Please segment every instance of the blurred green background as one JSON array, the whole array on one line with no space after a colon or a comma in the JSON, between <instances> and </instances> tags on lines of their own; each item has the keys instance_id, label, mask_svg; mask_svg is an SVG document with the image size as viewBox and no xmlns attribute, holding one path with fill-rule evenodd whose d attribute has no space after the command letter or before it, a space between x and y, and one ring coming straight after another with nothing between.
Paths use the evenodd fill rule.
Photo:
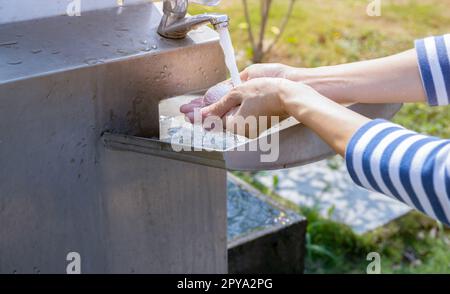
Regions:
<instances>
[{"instance_id":1,"label":"blurred green background","mask_svg":"<svg viewBox=\"0 0 450 294\"><path fill-rule=\"evenodd\" d=\"M343 63L385 56L412 48L415 39L431 35L450 33L450 0L382 0L382 15L378 17L370 17L365 13L369 0L297 0L287 27L280 40L269 55L265 58L263 62L278 62L301 67L313 67ZM395 119L398 123L420 132L450 138L450 125L447 120L450 116L450 107L431 107L413 104L405 106ZM252 51L248 38L246 21L241 0L223 0L219 7L206 8L207 11L225 12L231 16L230 30L238 58L238 64L241 69L251 63ZM289 4L289 0L274 0L272 5L267 30L267 44L276 36ZM250 7L249 11L256 34L261 19L259 15L259 0L248 0ZM191 5L190 13L200 13L205 11L205 7L197 5Z\"/></svg>"},{"instance_id":2,"label":"blurred green background","mask_svg":"<svg viewBox=\"0 0 450 294\"><path fill-rule=\"evenodd\" d=\"M385 56L412 48L415 39L431 35L450 33L450 0L382 0L381 17L371 17L367 15L366 8L370 0L297 0L286 30L270 54L264 58L263 62L278 62L300 67L313 67L343 63ZM317 211L296 206L283 199L254 179L250 173L238 173L238 175L265 193L277 199L285 205L300 212L308 218L306 273L365 273L367 264L366 258L367 252L376 251L382 255L382 273L450 273L450 231L439 223L417 212L413 212L381 228L363 235L355 235L350 228L319 215ZM450 138L450 107L429 107L424 104L408 104L393 119L408 128L427 134ZM231 18L230 30L241 69L250 64L252 59L252 51L247 32L248 24L245 17L241 0L223 0L219 7L206 8L207 11L226 12ZM269 44L279 32L282 20L288 8L289 0L274 0L270 11L265 45ZM248 0L251 22L256 34L261 22L260 13L260 0ZM190 13L198 13L205 12L205 7L191 4Z\"/></svg>"}]
</instances>

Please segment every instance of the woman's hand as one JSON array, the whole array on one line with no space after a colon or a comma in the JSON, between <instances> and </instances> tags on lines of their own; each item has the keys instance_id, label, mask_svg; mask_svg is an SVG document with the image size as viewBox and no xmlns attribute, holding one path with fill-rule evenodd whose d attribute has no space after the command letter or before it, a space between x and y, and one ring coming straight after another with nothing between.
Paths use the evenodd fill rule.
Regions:
<instances>
[{"instance_id":1,"label":"woman's hand","mask_svg":"<svg viewBox=\"0 0 450 294\"><path fill-rule=\"evenodd\" d=\"M291 80L295 81L295 77L297 76L297 72L300 69L286 65L278 63L268 63L264 64L255 64L251 65L245 69L241 73L241 80L246 81L257 78L265 78L263 77L272 78L282 78Z\"/></svg>"},{"instance_id":2,"label":"woman's hand","mask_svg":"<svg viewBox=\"0 0 450 294\"><path fill-rule=\"evenodd\" d=\"M320 93L331 99L340 103L348 103L353 102L355 94L351 89L359 83L354 82L355 78L351 77L351 71L343 67L350 67L347 65L312 68L299 68L277 63L268 63L266 64L255 64L248 67L241 72L241 78L243 81L247 81L258 78L281 78L296 82L300 82L310 86ZM356 79L359 79L361 73L358 73ZM362 97L360 93L358 97Z\"/></svg>"},{"instance_id":3,"label":"woman's hand","mask_svg":"<svg viewBox=\"0 0 450 294\"><path fill-rule=\"evenodd\" d=\"M224 126L227 130L252 138L257 136L260 133L271 127L271 117L277 117L277 122L290 116L284 107L283 101L284 97L290 89L295 87L296 83L280 78L255 78L234 88L216 102L201 109L202 117L214 117L223 118ZM266 121L262 122L263 118Z\"/></svg>"},{"instance_id":4,"label":"woman's hand","mask_svg":"<svg viewBox=\"0 0 450 294\"><path fill-rule=\"evenodd\" d=\"M248 126L242 125L243 119L252 122L248 119L254 117L253 121L260 123L259 117L279 117L279 121L292 116L315 132L342 156L350 139L361 126L370 120L325 97L309 86L301 83L279 78L256 78L246 82L232 90L218 101L201 109L203 117L213 116L222 117L228 130L249 137L253 137L266 129L257 124ZM268 122L267 127L270 127L270 118Z\"/></svg>"},{"instance_id":5,"label":"woman's hand","mask_svg":"<svg viewBox=\"0 0 450 294\"><path fill-rule=\"evenodd\" d=\"M254 78L230 90L222 85L218 86L225 92L229 91L222 97L218 99L220 91L216 89L212 90L204 97L182 107L181 111L187 114L192 113L194 108L200 108L203 118L211 117L221 119L226 129L232 132L252 138L257 136L271 126L271 117L279 117L278 122L288 117L292 116L315 132L339 154L343 155L348 142L356 130L369 121L369 119L354 112L324 96L308 85L281 78ZM265 118L264 125L261 125L261 116Z\"/></svg>"},{"instance_id":6,"label":"woman's hand","mask_svg":"<svg viewBox=\"0 0 450 294\"><path fill-rule=\"evenodd\" d=\"M409 50L402 53L386 57L370 60L332 66L327 66L315 68L297 68L279 64L258 64L250 66L241 73L241 78L246 81L254 78L267 77L279 77L306 84L310 86L323 95L339 103L392 103L425 102L426 98L418 66L417 54L415 50Z\"/></svg>"},{"instance_id":7,"label":"woman's hand","mask_svg":"<svg viewBox=\"0 0 450 294\"><path fill-rule=\"evenodd\" d=\"M236 133L250 137L254 137L271 126L271 117L277 117L279 121L283 120L289 116L282 106L281 101L281 97L286 91L286 89L295 87L296 83L280 78L254 78L234 88L233 88L230 82L226 81L215 86L209 89L203 97L194 100L187 104L181 106L180 111L186 115L187 119L194 123L194 110L201 110L203 117L213 117L222 118L224 128ZM263 116L267 118L267 127L258 126L258 123L253 123L251 127L244 126L241 130L239 120L251 119L250 115L258 122Z\"/></svg>"}]
</instances>

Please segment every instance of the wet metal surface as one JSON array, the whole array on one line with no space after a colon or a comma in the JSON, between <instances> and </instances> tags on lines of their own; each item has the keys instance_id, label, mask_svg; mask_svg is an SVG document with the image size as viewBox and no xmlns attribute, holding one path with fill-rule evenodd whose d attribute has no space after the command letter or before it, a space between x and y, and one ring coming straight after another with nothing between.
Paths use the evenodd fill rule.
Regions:
<instances>
[{"instance_id":1,"label":"wet metal surface","mask_svg":"<svg viewBox=\"0 0 450 294\"><path fill-rule=\"evenodd\" d=\"M155 29L161 16L151 3L137 7L124 7L121 15L110 9L83 13L80 17L58 16L44 19L0 25L0 75L0 224L0 248L1 256L0 273L65 273L68 262L65 258L69 252L78 252L81 257L81 273L225 273L227 268L226 205L226 172L220 169L134 152L106 149L100 137L106 132L125 135L157 136L159 128L158 104L160 100L187 92L205 89L224 79L226 71L218 38L212 30L205 28L204 33L192 32L194 37L174 42L158 39ZM208 78L198 74L200 66Z\"/></svg>"},{"instance_id":2,"label":"wet metal surface","mask_svg":"<svg viewBox=\"0 0 450 294\"><path fill-rule=\"evenodd\" d=\"M0 25L0 50L0 83L42 74L68 70L90 65L88 61L96 61L104 63L122 60L124 57L135 58L145 54L155 54L194 46L201 43L213 42L217 40L217 35L211 30L202 29L202 33L193 32L186 38L182 40L171 40L165 39L158 35L156 31L161 15L161 10L151 3L146 4L126 6L119 15L116 8L108 8L103 10L84 12L81 17L64 15L53 17ZM20 66L10 64L18 60L22 60ZM210 69L213 73L218 65Z\"/></svg>"}]
</instances>

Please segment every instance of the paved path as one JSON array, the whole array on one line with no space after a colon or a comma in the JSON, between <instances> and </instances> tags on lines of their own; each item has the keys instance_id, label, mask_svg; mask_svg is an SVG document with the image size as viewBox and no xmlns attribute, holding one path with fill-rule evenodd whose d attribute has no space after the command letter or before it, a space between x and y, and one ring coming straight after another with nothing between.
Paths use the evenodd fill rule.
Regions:
<instances>
[{"instance_id":1,"label":"paved path","mask_svg":"<svg viewBox=\"0 0 450 294\"><path fill-rule=\"evenodd\" d=\"M299 205L310 207L317 206L320 210L322 215L327 216L331 206L334 207L333 213L330 217L335 220L350 225L356 233L363 233L381 226L411 210L409 207L393 199L378 193L368 191L357 186L353 183L348 174L343 160L339 157L333 157L333 158L304 166L295 168L266 172L261 172L256 175L256 179L267 186L273 188L281 196ZM278 184L276 188L273 187L274 177L278 177Z\"/></svg>"}]
</instances>

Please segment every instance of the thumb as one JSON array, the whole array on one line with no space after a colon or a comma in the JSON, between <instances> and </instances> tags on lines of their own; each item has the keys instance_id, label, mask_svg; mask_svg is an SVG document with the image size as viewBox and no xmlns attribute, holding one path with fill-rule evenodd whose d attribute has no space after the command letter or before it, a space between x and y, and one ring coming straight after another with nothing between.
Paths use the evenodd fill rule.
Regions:
<instances>
[{"instance_id":1,"label":"thumb","mask_svg":"<svg viewBox=\"0 0 450 294\"><path fill-rule=\"evenodd\" d=\"M219 100L233 89L233 84L232 86L231 81L227 80L228 81L222 82L210 88L205 94L203 98L203 106L207 106L212 104L218 101Z\"/></svg>"},{"instance_id":2,"label":"thumb","mask_svg":"<svg viewBox=\"0 0 450 294\"><path fill-rule=\"evenodd\" d=\"M185 114L191 112L193 112L196 108L200 108L205 105L203 105L203 98L200 97L200 98L195 99L186 104L181 105L179 110L180 112Z\"/></svg>"},{"instance_id":3,"label":"thumb","mask_svg":"<svg viewBox=\"0 0 450 294\"><path fill-rule=\"evenodd\" d=\"M249 69L247 68L245 69L240 73L240 77L242 81L248 81L250 77Z\"/></svg>"},{"instance_id":4,"label":"thumb","mask_svg":"<svg viewBox=\"0 0 450 294\"><path fill-rule=\"evenodd\" d=\"M227 113L235 107L241 104L242 100L242 96L238 93L240 92L232 91L218 101L212 104L201 109L201 112L203 117L210 116L214 116L221 117Z\"/></svg>"}]
</instances>

